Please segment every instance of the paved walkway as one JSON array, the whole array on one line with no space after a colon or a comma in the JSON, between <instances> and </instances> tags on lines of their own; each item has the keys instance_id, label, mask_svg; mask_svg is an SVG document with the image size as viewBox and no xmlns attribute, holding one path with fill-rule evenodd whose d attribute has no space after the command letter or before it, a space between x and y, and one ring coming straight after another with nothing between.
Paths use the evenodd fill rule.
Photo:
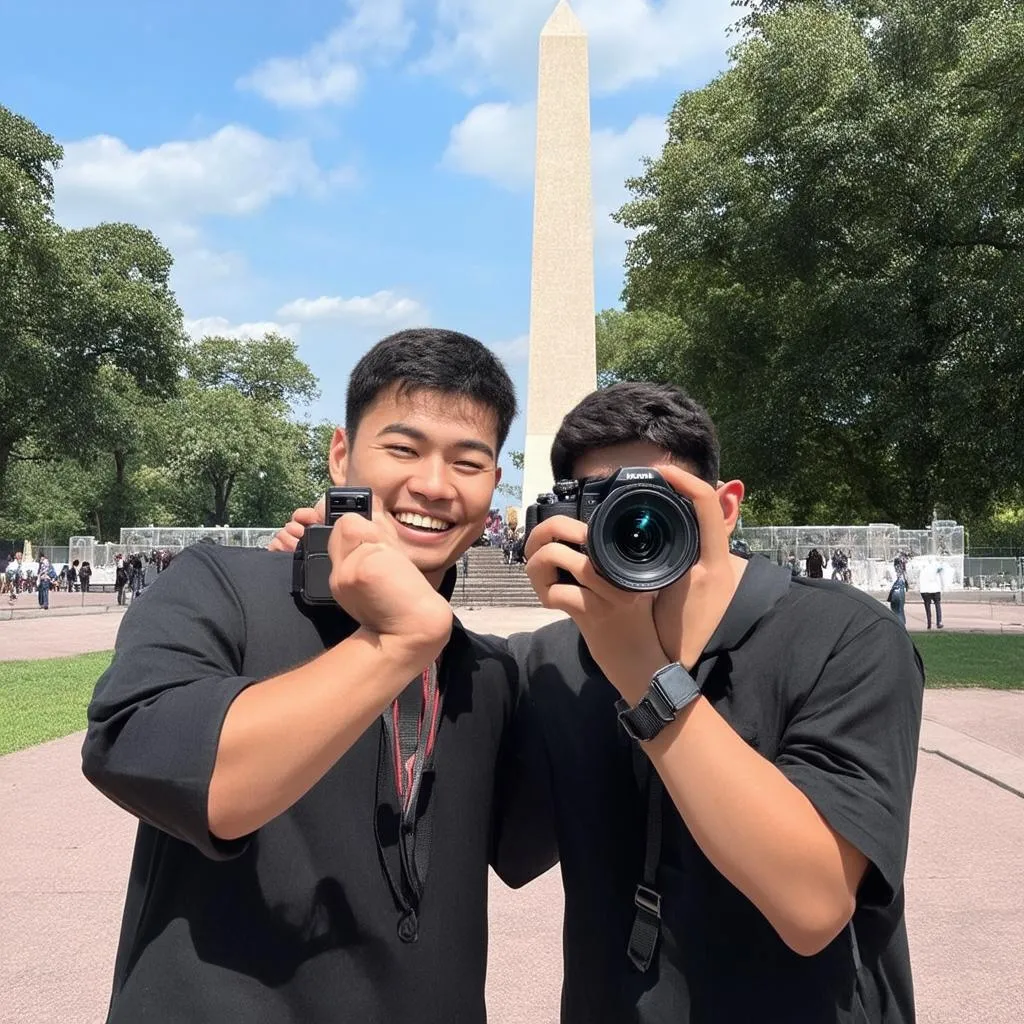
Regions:
<instances>
[{"instance_id":1,"label":"paved walkway","mask_svg":"<svg viewBox=\"0 0 1024 1024\"><path fill-rule=\"evenodd\" d=\"M1019 1024L1024 1018L1024 976L1019 963L1024 941L1024 902L1021 898L1021 859L1024 845L1024 745L1024 694L986 691L928 691L907 875L908 915L921 1024ZM103 1019L134 832L134 820L90 788L79 773L80 734L0 759L0 951L0 1024L92 1024ZM488 1002L492 1024L553 1024L557 1021L562 896L556 871L517 893L492 883ZM0 622L0 658L24 657L38 646L68 652L110 648L119 614ZM531 609L496 609L462 614L467 625L480 631L503 632L532 628L554 615ZM954 626L953 605L946 620Z\"/></svg>"},{"instance_id":2,"label":"paved walkway","mask_svg":"<svg viewBox=\"0 0 1024 1024\"><path fill-rule=\"evenodd\" d=\"M106 598L82 609L77 607L52 610L50 614L34 609L30 612L20 609L10 619L0 619L0 660L39 659L113 648L123 609L113 603L114 595L89 595L90 599ZM944 625L947 632L982 632L1024 636L1024 606L1013 603L988 604L947 601L944 606ZM481 609L457 609L456 613L467 628L481 632L508 634L535 629L562 616L558 613L539 608L485 608ZM925 631L924 605L911 604L907 606L908 628L913 632ZM76 603L81 595L57 595Z\"/></svg>"}]
</instances>

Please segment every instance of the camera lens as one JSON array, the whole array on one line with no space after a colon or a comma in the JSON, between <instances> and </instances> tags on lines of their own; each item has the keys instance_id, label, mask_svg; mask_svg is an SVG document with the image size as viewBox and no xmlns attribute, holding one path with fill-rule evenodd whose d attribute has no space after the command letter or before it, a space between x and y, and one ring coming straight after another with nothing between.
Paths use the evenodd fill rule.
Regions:
<instances>
[{"instance_id":1,"label":"camera lens","mask_svg":"<svg viewBox=\"0 0 1024 1024\"><path fill-rule=\"evenodd\" d=\"M635 513L622 515L616 523L613 532L613 541L617 550L627 561L640 564L648 563L658 555L664 544L665 530L659 515L651 509L638 509Z\"/></svg>"},{"instance_id":2,"label":"camera lens","mask_svg":"<svg viewBox=\"0 0 1024 1024\"><path fill-rule=\"evenodd\" d=\"M595 568L608 580L620 589L637 592L648 592L664 589L679 580L699 558L699 529L692 504L667 487L646 485L616 489L599 505L589 523L587 549Z\"/></svg>"}]
</instances>

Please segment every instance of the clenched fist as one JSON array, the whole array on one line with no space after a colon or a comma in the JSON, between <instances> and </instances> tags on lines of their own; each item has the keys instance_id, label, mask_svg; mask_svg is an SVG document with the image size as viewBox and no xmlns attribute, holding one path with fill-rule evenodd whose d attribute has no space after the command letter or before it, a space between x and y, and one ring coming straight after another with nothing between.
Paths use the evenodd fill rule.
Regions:
<instances>
[{"instance_id":1,"label":"clenched fist","mask_svg":"<svg viewBox=\"0 0 1024 1024\"><path fill-rule=\"evenodd\" d=\"M449 639L453 618L451 607L445 598L434 589L422 573L397 546L397 540L381 522L367 520L359 515L348 514L341 517L333 528L327 549L332 563L330 587L336 602L362 626L381 637L383 643L417 653L427 662L438 656Z\"/></svg>"}]
</instances>

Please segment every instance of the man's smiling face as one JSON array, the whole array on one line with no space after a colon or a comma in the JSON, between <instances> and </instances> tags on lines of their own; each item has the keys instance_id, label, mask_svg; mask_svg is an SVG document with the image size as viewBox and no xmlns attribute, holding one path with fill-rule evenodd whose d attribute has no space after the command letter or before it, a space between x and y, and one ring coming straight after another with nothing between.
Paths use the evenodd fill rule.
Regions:
<instances>
[{"instance_id":1,"label":"man's smiling face","mask_svg":"<svg viewBox=\"0 0 1024 1024\"><path fill-rule=\"evenodd\" d=\"M336 485L371 487L374 495L374 518L386 517L397 534L399 546L436 587L445 573L481 534L501 472L497 465L497 417L489 407L465 398L425 389L404 395L395 387L381 393L363 414L353 436L341 428L335 433L330 460L331 476Z\"/></svg>"}]
</instances>

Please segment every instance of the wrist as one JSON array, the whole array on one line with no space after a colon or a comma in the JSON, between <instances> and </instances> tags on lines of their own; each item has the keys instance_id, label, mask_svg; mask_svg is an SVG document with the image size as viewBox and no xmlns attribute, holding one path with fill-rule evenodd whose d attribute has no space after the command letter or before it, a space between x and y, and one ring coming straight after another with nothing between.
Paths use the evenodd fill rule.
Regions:
<instances>
[{"instance_id":1,"label":"wrist","mask_svg":"<svg viewBox=\"0 0 1024 1024\"><path fill-rule=\"evenodd\" d=\"M419 635L401 635L377 632L367 627L360 627L356 635L375 649L396 672L406 674L407 678L411 678L432 663L440 654L447 642L447 637Z\"/></svg>"},{"instance_id":2,"label":"wrist","mask_svg":"<svg viewBox=\"0 0 1024 1024\"><path fill-rule=\"evenodd\" d=\"M617 702L616 707L620 723L630 737L637 742L647 742L662 734L666 728L677 722L679 718L700 696L700 688L689 672L678 663L672 662L655 671L642 698L634 703L624 699Z\"/></svg>"},{"instance_id":3,"label":"wrist","mask_svg":"<svg viewBox=\"0 0 1024 1024\"><path fill-rule=\"evenodd\" d=\"M658 655L648 654L632 662L628 670L624 671L611 681L623 700L631 707L635 707L647 693L654 674L671 662L671 658L659 651Z\"/></svg>"}]
</instances>

